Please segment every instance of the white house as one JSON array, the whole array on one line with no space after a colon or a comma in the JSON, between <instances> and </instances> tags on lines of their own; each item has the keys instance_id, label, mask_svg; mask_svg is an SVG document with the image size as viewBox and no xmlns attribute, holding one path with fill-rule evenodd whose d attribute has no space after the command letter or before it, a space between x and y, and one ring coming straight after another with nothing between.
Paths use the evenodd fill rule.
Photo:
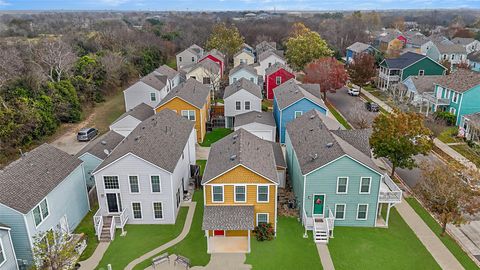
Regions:
<instances>
[{"instance_id":1,"label":"white house","mask_svg":"<svg viewBox=\"0 0 480 270\"><path fill-rule=\"evenodd\" d=\"M262 95L260 87L249 80L243 78L225 88L224 97L224 106L225 124L228 129L234 126L234 119L236 115L252 111L261 112L261 107Z\"/></svg>"},{"instance_id":2,"label":"white house","mask_svg":"<svg viewBox=\"0 0 480 270\"><path fill-rule=\"evenodd\" d=\"M124 90L125 108L127 112L143 102L153 108L166 96L170 89L168 84L168 80L167 76L163 75L159 75L153 72L142 78L137 82Z\"/></svg>"},{"instance_id":3,"label":"white house","mask_svg":"<svg viewBox=\"0 0 480 270\"><path fill-rule=\"evenodd\" d=\"M468 61L467 57L467 53L465 47L459 44L450 44L436 43L428 50L426 55L436 61L440 62L446 60L450 62L453 67L461 63Z\"/></svg>"},{"instance_id":4,"label":"white house","mask_svg":"<svg viewBox=\"0 0 480 270\"><path fill-rule=\"evenodd\" d=\"M265 77L265 70L269 67L276 63L286 64L286 62L284 58L276 53L276 51L272 51L270 50L264 52L257 56L258 58L256 67L258 75L263 77L264 75Z\"/></svg>"},{"instance_id":5,"label":"white house","mask_svg":"<svg viewBox=\"0 0 480 270\"><path fill-rule=\"evenodd\" d=\"M229 84L232 84L239 80L239 79L244 78L258 85L258 77L257 70L251 65L243 64L241 64L230 70L229 75Z\"/></svg>"},{"instance_id":6,"label":"white house","mask_svg":"<svg viewBox=\"0 0 480 270\"><path fill-rule=\"evenodd\" d=\"M464 38L456 37L451 40L454 44L458 44L463 46L466 50L467 54L468 54L475 51L480 51L480 41L477 40L473 38Z\"/></svg>"},{"instance_id":7,"label":"white house","mask_svg":"<svg viewBox=\"0 0 480 270\"><path fill-rule=\"evenodd\" d=\"M195 44L194 44L189 47L183 51L177 54L176 57L177 69L179 70L183 68L185 66L193 64L198 62L202 57L204 53L204 49L201 47Z\"/></svg>"},{"instance_id":8,"label":"white house","mask_svg":"<svg viewBox=\"0 0 480 270\"><path fill-rule=\"evenodd\" d=\"M270 141L275 142L276 136L276 123L272 112L262 112L252 111L246 113L240 114L235 117L235 121L234 128L235 131L241 128L246 130L260 138Z\"/></svg>"},{"instance_id":9,"label":"white house","mask_svg":"<svg viewBox=\"0 0 480 270\"><path fill-rule=\"evenodd\" d=\"M234 63L234 67L236 67L241 64L245 64L249 65L254 63L255 61L255 57L253 53L249 51L245 50L242 50L238 52L233 56Z\"/></svg>"},{"instance_id":10,"label":"white house","mask_svg":"<svg viewBox=\"0 0 480 270\"><path fill-rule=\"evenodd\" d=\"M129 135L131 131L132 131L143 121L150 117L154 114L154 109L145 103L141 103L123 114L112 123L109 128L125 137Z\"/></svg>"},{"instance_id":11,"label":"white house","mask_svg":"<svg viewBox=\"0 0 480 270\"><path fill-rule=\"evenodd\" d=\"M163 65L153 71L159 75L162 75L167 76L168 82L168 90L170 90L180 84L181 80L180 72L177 71L166 65Z\"/></svg>"},{"instance_id":12,"label":"white house","mask_svg":"<svg viewBox=\"0 0 480 270\"><path fill-rule=\"evenodd\" d=\"M98 167L93 173L95 180L99 205L99 210L95 215L95 220L105 220L120 217L116 223L125 224L174 224L183 198L188 189L190 177L190 165L194 165L196 161L195 147L196 139L195 123L178 115L169 109L164 109L144 121L126 137ZM100 234L100 239L113 237L108 230L102 232L102 226L96 226L97 234Z\"/></svg>"},{"instance_id":13,"label":"white house","mask_svg":"<svg viewBox=\"0 0 480 270\"><path fill-rule=\"evenodd\" d=\"M203 84L207 85L211 85L215 84L216 86L220 82L221 76L221 70L220 65L216 63L211 59L207 58L193 65L188 67L185 71L186 71L186 80L192 78Z\"/></svg>"}]
</instances>

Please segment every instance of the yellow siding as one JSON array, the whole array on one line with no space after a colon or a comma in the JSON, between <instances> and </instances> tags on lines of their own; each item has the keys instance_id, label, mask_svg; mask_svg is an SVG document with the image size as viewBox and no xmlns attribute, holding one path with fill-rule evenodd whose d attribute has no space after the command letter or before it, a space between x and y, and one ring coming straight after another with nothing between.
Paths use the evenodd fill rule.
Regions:
<instances>
[{"instance_id":1,"label":"yellow siding","mask_svg":"<svg viewBox=\"0 0 480 270\"><path fill-rule=\"evenodd\" d=\"M248 236L248 231L246 230L234 230L230 231L226 231L226 235L227 237L230 236Z\"/></svg>"},{"instance_id":2,"label":"yellow siding","mask_svg":"<svg viewBox=\"0 0 480 270\"><path fill-rule=\"evenodd\" d=\"M244 167L240 165L235 168L209 182L208 184L218 184L233 183L238 184L236 183L265 184L273 184L273 182L263 177Z\"/></svg>"}]
</instances>

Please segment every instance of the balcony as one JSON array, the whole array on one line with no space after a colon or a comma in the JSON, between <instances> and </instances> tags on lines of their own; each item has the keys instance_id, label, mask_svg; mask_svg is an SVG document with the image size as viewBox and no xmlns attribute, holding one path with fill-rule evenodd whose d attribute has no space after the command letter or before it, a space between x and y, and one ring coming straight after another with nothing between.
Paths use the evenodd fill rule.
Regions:
<instances>
[{"instance_id":1,"label":"balcony","mask_svg":"<svg viewBox=\"0 0 480 270\"><path fill-rule=\"evenodd\" d=\"M436 97L434 92L426 92L424 93L423 94L423 99L437 106L446 106L450 105L450 99L442 98L438 98Z\"/></svg>"},{"instance_id":2,"label":"balcony","mask_svg":"<svg viewBox=\"0 0 480 270\"><path fill-rule=\"evenodd\" d=\"M388 175L384 175L382 178L379 195L379 203L400 203L402 199L402 191L393 181Z\"/></svg>"},{"instance_id":3,"label":"balcony","mask_svg":"<svg viewBox=\"0 0 480 270\"><path fill-rule=\"evenodd\" d=\"M396 82L400 81L400 76L398 75L389 75L385 73L381 72L380 71L379 76L380 78L384 80L387 80L392 82Z\"/></svg>"}]
</instances>

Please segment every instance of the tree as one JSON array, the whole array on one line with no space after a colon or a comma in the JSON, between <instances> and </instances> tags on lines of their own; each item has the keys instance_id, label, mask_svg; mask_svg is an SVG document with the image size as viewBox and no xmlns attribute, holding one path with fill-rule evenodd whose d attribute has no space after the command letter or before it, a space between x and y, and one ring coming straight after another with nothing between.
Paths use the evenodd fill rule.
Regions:
<instances>
[{"instance_id":1,"label":"tree","mask_svg":"<svg viewBox=\"0 0 480 270\"><path fill-rule=\"evenodd\" d=\"M327 92L334 92L338 89L344 86L348 78L348 77L343 65L334 58L332 57L326 57L315 60L306 66L305 71L304 83L315 83L320 85L320 90L323 94L323 99L326 100L327 96L326 97Z\"/></svg>"},{"instance_id":2,"label":"tree","mask_svg":"<svg viewBox=\"0 0 480 270\"><path fill-rule=\"evenodd\" d=\"M439 218L442 228L441 236L445 235L447 224L451 223L458 225L469 222L464 215L473 215L480 212L480 193L478 188L479 178L479 173L475 170L468 170L462 166L449 163L444 163L439 162L435 163L422 163L420 166L422 170L422 177L419 183L415 186L415 190L420 197L427 208Z\"/></svg>"},{"instance_id":3,"label":"tree","mask_svg":"<svg viewBox=\"0 0 480 270\"><path fill-rule=\"evenodd\" d=\"M388 159L392 164L391 176L394 176L396 168L406 168L411 169L416 166L414 156L420 154L426 155L432 149L431 131L423 125L423 116L414 112L403 112L396 110L392 113L386 114L379 114L374 121L372 128L373 132L370 138L370 145L372 146L374 157L379 158L383 157Z\"/></svg>"},{"instance_id":4,"label":"tree","mask_svg":"<svg viewBox=\"0 0 480 270\"><path fill-rule=\"evenodd\" d=\"M31 45L30 49L32 57L32 62L40 68L48 79L52 82L58 82L65 78L67 74L71 69L76 59L76 56L69 44L60 39L45 38L39 41L35 46Z\"/></svg>"},{"instance_id":5,"label":"tree","mask_svg":"<svg viewBox=\"0 0 480 270\"><path fill-rule=\"evenodd\" d=\"M241 47L244 42L244 38L237 29L234 25L228 26L224 23L221 23L214 25L212 32L209 37L206 44L207 49L211 50L215 48L225 54L227 61L229 61L232 56L241 49Z\"/></svg>"},{"instance_id":6,"label":"tree","mask_svg":"<svg viewBox=\"0 0 480 270\"><path fill-rule=\"evenodd\" d=\"M25 65L22 58L21 59L21 54L17 48L12 46L0 48L0 87L2 87L5 83L14 78L25 69Z\"/></svg>"},{"instance_id":7,"label":"tree","mask_svg":"<svg viewBox=\"0 0 480 270\"><path fill-rule=\"evenodd\" d=\"M355 128L360 129L365 129L370 127L371 125L371 121L369 121L370 117L370 112L368 112L365 108L363 103L356 103L353 108L349 112L350 117L349 120Z\"/></svg>"},{"instance_id":8,"label":"tree","mask_svg":"<svg viewBox=\"0 0 480 270\"><path fill-rule=\"evenodd\" d=\"M405 29L405 21L403 17L396 17L393 22L393 26L396 30L397 29L401 31L404 31Z\"/></svg>"},{"instance_id":9,"label":"tree","mask_svg":"<svg viewBox=\"0 0 480 270\"><path fill-rule=\"evenodd\" d=\"M442 66L446 68L446 75L448 75L451 73L451 69L452 65L451 62L446 59L444 60L443 60L439 62Z\"/></svg>"},{"instance_id":10,"label":"tree","mask_svg":"<svg viewBox=\"0 0 480 270\"><path fill-rule=\"evenodd\" d=\"M356 84L360 86L360 89L376 75L375 58L371 55L367 53L356 54L352 63L349 64L348 69L348 73L351 81Z\"/></svg>"},{"instance_id":11,"label":"tree","mask_svg":"<svg viewBox=\"0 0 480 270\"><path fill-rule=\"evenodd\" d=\"M301 70L309 63L319 58L324 57L333 56L333 51L328 46L325 40L323 40L319 34L309 29L302 23L295 23L292 28L290 36L285 43L286 47L286 57L290 65L296 70Z\"/></svg>"},{"instance_id":12,"label":"tree","mask_svg":"<svg viewBox=\"0 0 480 270\"><path fill-rule=\"evenodd\" d=\"M77 255L75 248L76 242L70 240L68 233L58 230L51 230L40 233L34 237L34 241L33 252L35 261L40 265L40 269L58 270L69 269L74 261L74 259Z\"/></svg>"},{"instance_id":13,"label":"tree","mask_svg":"<svg viewBox=\"0 0 480 270\"><path fill-rule=\"evenodd\" d=\"M60 122L69 122L67 123L78 122L81 118L81 114L82 110L77 94L76 90L73 86L71 82L67 80L57 82L51 82L47 83L45 91L52 99L54 106L55 110L55 114Z\"/></svg>"},{"instance_id":14,"label":"tree","mask_svg":"<svg viewBox=\"0 0 480 270\"><path fill-rule=\"evenodd\" d=\"M388 58L395 58L400 56L402 50L404 45L403 41L402 41L398 39L394 39L391 43L391 44L388 48L386 53Z\"/></svg>"}]
</instances>

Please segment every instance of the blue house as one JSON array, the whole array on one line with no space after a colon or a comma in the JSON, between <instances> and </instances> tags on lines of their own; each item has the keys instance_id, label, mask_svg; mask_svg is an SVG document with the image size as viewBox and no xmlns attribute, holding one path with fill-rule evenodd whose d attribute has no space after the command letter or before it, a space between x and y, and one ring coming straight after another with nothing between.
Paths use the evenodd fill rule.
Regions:
<instances>
[{"instance_id":1,"label":"blue house","mask_svg":"<svg viewBox=\"0 0 480 270\"><path fill-rule=\"evenodd\" d=\"M315 109L326 115L329 113L327 107L321 98L320 87L318 84L300 84L294 79L290 79L274 89L274 99L273 110L279 136L279 142L283 144L285 141L285 132L287 124L308 111Z\"/></svg>"},{"instance_id":2,"label":"blue house","mask_svg":"<svg viewBox=\"0 0 480 270\"><path fill-rule=\"evenodd\" d=\"M467 58L469 62L469 67L470 65L471 70L478 72L480 72L480 51L475 51L469 54L468 54Z\"/></svg>"},{"instance_id":3,"label":"blue house","mask_svg":"<svg viewBox=\"0 0 480 270\"><path fill-rule=\"evenodd\" d=\"M285 141L287 165L301 219L306 231L312 229L315 242L327 242L333 235L334 226L383 227L387 227L391 207L395 204L401 202L402 191L398 187L371 159L369 140L371 133L370 129L356 130L339 130L338 125L331 125L331 119L316 110L312 110L288 124ZM385 221L381 217L381 210L383 206L387 206L387 215Z\"/></svg>"},{"instance_id":4,"label":"blue house","mask_svg":"<svg viewBox=\"0 0 480 270\"><path fill-rule=\"evenodd\" d=\"M17 260L13 246L10 233L11 229L10 227L0 223L0 270L19 270Z\"/></svg>"},{"instance_id":5,"label":"blue house","mask_svg":"<svg viewBox=\"0 0 480 270\"><path fill-rule=\"evenodd\" d=\"M21 268L28 268L33 265L33 253L32 249L35 243L35 238L38 234L51 230L60 230L66 233L71 234L89 210L89 201L85 181L82 161L48 144L44 144L25 154L18 160L5 167L0 174L0 222L11 228L10 233L18 263ZM72 241L79 238L72 234Z\"/></svg>"},{"instance_id":6,"label":"blue house","mask_svg":"<svg viewBox=\"0 0 480 270\"><path fill-rule=\"evenodd\" d=\"M378 52L378 50L372 46L371 45L360 42L355 42L355 43L346 48L346 62L347 64L352 62L354 58L357 54L366 53L372 54L372 55L376 52Z\"/></svg>"}]
</instances>

